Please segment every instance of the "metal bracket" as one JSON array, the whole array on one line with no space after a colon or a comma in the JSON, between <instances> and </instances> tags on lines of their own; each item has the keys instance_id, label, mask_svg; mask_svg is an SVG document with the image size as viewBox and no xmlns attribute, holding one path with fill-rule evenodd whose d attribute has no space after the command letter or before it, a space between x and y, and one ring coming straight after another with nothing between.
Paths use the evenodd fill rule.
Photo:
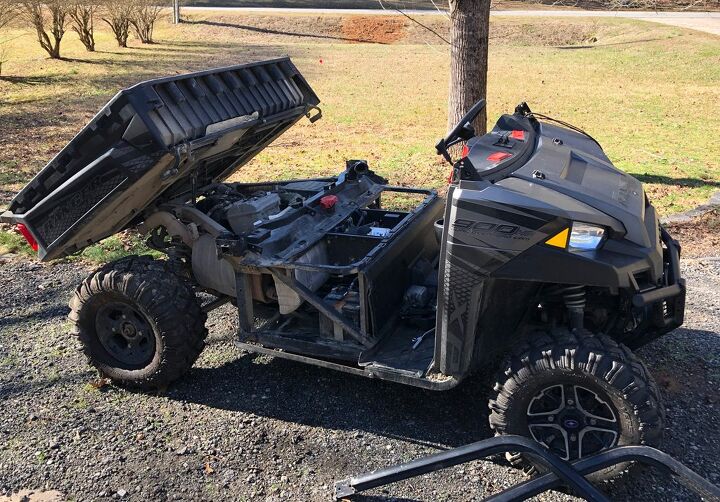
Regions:
<instances>
[{"instance_id":1,"label":"metal bracket","mask_svg":"<svg viewBox=\"0 0 720 502\"><path fill-rule=\"evenodd\" d=\"M310 123L314 123L322 118L322 111L319 107L315 106L308 106L305 114L308 119ZM313 115L311 115L311 110L316 110L316 113Z\"/></svg>"}]
</instances>

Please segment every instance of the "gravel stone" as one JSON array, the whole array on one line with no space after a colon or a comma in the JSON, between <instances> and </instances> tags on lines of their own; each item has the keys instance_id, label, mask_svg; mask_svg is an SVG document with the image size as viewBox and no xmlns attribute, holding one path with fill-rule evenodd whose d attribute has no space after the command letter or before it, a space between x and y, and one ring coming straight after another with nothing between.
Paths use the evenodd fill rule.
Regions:
<instances>
[{"instance_id":1,"label":"gravel stone","mask_svg":"<svg viewBox=\"0 0 720 502\"><path fill-rule=\"evenodd\" d=\"M488 383L479 378L469 380L455 390L439 393L347 375L329 370L242 352L233 345L236 319L229 304L211 314L209 344L190 373L162 393L141 393L98 384L98 375L86 364L69 332L67 300L78 282L92 270L78 261L46 265L15 259L6 259L0 269L0 496L33 489L55 490L74 500L204 500L264 498L271 500L331 500L333 481L490 437L486 403ZM683 268L688 284L686 325L638 351L659 383L668 408L666 438L662 449L717 484L720 461L720 334L720 257L685 258ZM483 498L525 479L523 474L499 459L474 462L368 492L370 497L410 500L467 500ZM697 500L690 492L661 473L640 467L626 480L602 486L613 500L651 500L655 502ZM566 494L554 491L539 497L546 501L579 500ZM211 464L214 474L207 475L204 466Z\"/></svg>"}]
</instances>

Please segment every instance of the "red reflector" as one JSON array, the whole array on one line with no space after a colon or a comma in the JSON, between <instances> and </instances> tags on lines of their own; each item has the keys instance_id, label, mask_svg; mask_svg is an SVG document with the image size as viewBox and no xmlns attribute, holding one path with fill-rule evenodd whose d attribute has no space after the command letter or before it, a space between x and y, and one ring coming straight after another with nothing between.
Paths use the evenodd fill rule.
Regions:
<instances>
[{"instance_id":1,"label":"red reflector","mask_svg":"<svg viewBox=\"0 0 720 502\"><path fill-rule=\"evenodd\" d=\"M319 202L321 206L322 207L327 210L329 210L333 208L339 200L337 196L333 195L328 195L323 197L322 197Z\"/></svg>"},{"instance_id":2,"label":"red reflector","mask_svg":"<svg viewBox=\"0 0 720 502\"><path fill-rule=\"evenodd\" d=\"M17 224L16 228L19 233L23 236L30 246L34 251L38 251L38 243L24 224Z\"/></svg>"},{"instance_id":3,"label":"red reflector","mask_svg":"<svg viewBox=\"0 0 720 502\"><path fill-rule=\"evenodd\" d=\"M503 160L512 156L512 154L505 152L494 152L487 157L487 160L494 162L499 162Z\"/></svg>"},{"instance_id":4,"label":"red reflector","mask_svg":"<svg viewBox=\"0 0 720 502\"><path fill-rule=\"evenodd\" d=\"M525 136L525 131L521 130L514 130L510 132L510 137L517 140L523 140L524 142Z\"/></svg>"},{"instance_id":5,"label":"red reflector","mask_svg":"<svg viewBox=\"0 0 720 502\"><path fill-rule=\"evenodd\" d=\"M470 150L466 143L462 148L461 157L463 158L467 157L469 153Z\"/></svg>"}]
</instances>

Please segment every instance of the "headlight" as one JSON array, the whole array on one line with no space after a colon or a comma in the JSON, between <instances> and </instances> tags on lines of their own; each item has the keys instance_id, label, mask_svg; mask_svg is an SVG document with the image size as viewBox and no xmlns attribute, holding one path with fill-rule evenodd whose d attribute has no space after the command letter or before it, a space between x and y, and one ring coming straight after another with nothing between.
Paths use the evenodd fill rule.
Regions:
<instances>
[{"instance_id":1,"label":"headlight","mask_svg":"<svg viewBox=\"0 0 720 502\"><path fill-rule=\"evenodd\" d=\"M601 227L580 222L573 222L568 248L582 250L592 250L597 249L603 240L605 233L605 229Z\"/></svg>"}]
</instances>

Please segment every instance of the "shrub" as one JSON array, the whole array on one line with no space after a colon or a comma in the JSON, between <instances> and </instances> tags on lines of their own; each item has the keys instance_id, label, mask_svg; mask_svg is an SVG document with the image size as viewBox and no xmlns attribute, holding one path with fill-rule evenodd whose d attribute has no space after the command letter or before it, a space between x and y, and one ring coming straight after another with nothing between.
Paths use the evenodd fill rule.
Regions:
<instances>
[{"instance_id":1,"label":"shrub","mask_svg":"<svg viewBox=\"0 0 720 502\"><path fill-rule=\"evenodd\" d=\"M119 47L127 47L127 41L129 34L130 26L130 22L132 14L132 4L127 0L122 0L114 1L110 0L104 6L104 13L102 20L110 26Z\"/></svg>"},{"instance_id":2,"label":"shrub","mask_svg":"<svg viewBox=\"0 0 720 502\"><path fill-rule=\"evenodd\" d=\"M60 47L66 28L69 7L60 0L49 0L45 2L38 0L22 0L21 6L26 18L35 29L38 41L43 49L47 52L51 59L60 59Z\"/></svg>"},{"instance_id":3,"label":"shrub","mask_svg":"<svg viewBox=\"0 0 720 502\"><path fill-rule=\"evenodd\" d=\"M130 22L139 40L143 43L153 43L153 33L154 25L162 9L163 8L151 0L134 0Z\"/></svg>"},{"instance_id":4,"label":"shrub","mask_svg":"<svg viewBox=\"0 0 720 502\"><path fill-rule=\"evenodd\" d=\"M94 17L96 6L94 3L84 2L77 2L69 9L69 15L71 19L72 28L78 35L80 40L85 47L87 51L91 52L95 51L94 28Z\"/></svg>"}]
</instances>

